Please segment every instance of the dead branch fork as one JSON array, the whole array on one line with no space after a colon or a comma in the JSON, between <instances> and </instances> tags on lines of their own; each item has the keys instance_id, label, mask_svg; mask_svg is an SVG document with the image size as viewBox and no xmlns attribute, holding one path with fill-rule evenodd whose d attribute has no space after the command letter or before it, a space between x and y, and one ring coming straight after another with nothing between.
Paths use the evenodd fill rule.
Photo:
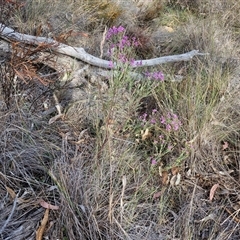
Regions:
<instances>
[{"instance_id":1,"label":"dead branch fork","mask_svg":"<svg viewBox=\"0 0 240 240\"><path fill-rule=\"evenodd\" d=\"M94 66L107 69L112 69L109 61L102 59L96 57L92 55L87 53L83 48L69 46L58 42L53 39L49 38L32 36L32 35L23 34L16 32L12 29L0 23L0 37L7 41L12 41L12 40L20 42L27 44L37 45L46 44L50 46L51 50L55 51L55 52L70 56L80 60ZM191 60L195 56L203 56L209 53L201 53L197 50L193 50L183 54L167 56L156 58L145 60L136 60L134 63L134 67L141 67L152 66L161 64L165 63L181 61L187 61ZM113 68L116 68L116 62Z\"/></svg>"}]
</instances>

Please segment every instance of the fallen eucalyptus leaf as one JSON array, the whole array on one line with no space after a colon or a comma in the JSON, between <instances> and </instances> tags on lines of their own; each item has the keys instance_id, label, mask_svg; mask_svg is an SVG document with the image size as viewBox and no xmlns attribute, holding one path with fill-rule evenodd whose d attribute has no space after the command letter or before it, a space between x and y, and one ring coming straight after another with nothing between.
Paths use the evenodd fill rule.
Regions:
<instances>
[{"instance_id":1,"label":"fallen eucalyptus leaf","mask_svg":"<svg viewBox=\"0 0 240 240\"><path fill-rule=\"evenodd\" d=\"M210 192L209 200L212 201L216 191L219 186L219 184L214 184L211 189Z\"/></svg>"}]
</instances>

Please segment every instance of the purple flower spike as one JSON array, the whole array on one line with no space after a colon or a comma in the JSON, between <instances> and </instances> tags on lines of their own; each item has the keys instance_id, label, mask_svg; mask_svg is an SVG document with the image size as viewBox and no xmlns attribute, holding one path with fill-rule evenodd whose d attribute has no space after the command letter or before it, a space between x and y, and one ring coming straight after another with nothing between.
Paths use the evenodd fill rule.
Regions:
<instances>
[{"instance_id":1,"label":"purple flower spike","mask_svg":"<svg viewBox=\"0 0 240 240\"><path fill-rule=\"evenodd\" d=\"M140 119L144 122L146 122L148 120L146 119L148 115L149 114L145 113L141 116L140 115Z\"/></svg>"},{"instance_id":2,"label":"purple flower spike","mask_svg":"<svg viewBox=\"0 0 240 240\"><path fill-rule=\"evenodd\" d=\"M109 67L112 68L114 67L114 63L111 61L109 61Z\"/></svg>"},{"instance_id":3,"label":"purple flower spike","mask_svg":"<svg viewBox=\"0 0 240 240\"><path fill-rule=\"evenodd\" d=\"M164 81L164 76L162 72L154 72L152 73L149 72L145 73L146 76L151 79L156 80Z\"/></svg>"},{"instance_id":4,"label":"purple flower spike","mask_svg":"<svg viewBox=\"0 0 240 240\"><path fill-rule=\"evenodd\" d=\"M164 124L166 123L166 119L162 116L161 116L160 121L163 125Z\"/></svg>"},{"instance_id":5,"label":"purple flower spike","mask_svg":"<svg viewBox=\"0 0 240 240\"><path fill-rule=\"evenodd\" d=\"M133 68L135 65L135 60L131 58L130 60L130 64Z\"/></svg>"},{"instance_id":6,"label":"purple flower spike","mask_svg":"<svg viewBox=\"0 0 240 240\"><path fill-rule=\"evenodd\" d=\"M119 34L117 33L121 33L125 31L125 28L121 26L118 27L114 26L108 30L106 38L108 40L113 36Z\"/></svg>"},{"instance_id":7,"label":"purple flower spike","mask_svg":"<svg viewBox=\"0 0 240 240\"><path fill-rule=\"evenodd\" d=\"M156 124L156 120L153 118L150 120L151 124Z\"/></svg>"},{"instance_id":8,"label":"purple flower spike","mask_svg":"<svg viewBox=\"0 0 240 240\"><path fill-rule=\"evenodd\" d=\"M169 131L171 131L172 128L170 124L167 124L166 126L166 130Z\"/></svg>"},{"instance_id":9,"label":"purple flower spike","mask_svg":"<svg viewBox=\"0 0 240 240\"><path fill-rule=\"evenodd\" d=\"M153 109L152 112L153 114L157 112L157 109Z\"/></svg>"},{"instance_id":10,"label":"purple flower spike","mask_svg":"<svg viewBox=\"0 0 240 240\"><path fill-rule=\"evenodd\" d=\"M157 163L156 159L152 158L151 159L151 163L152 165L156 165Z\"/></svg>"},{"instance_id":11,"label":"purple flower spike","mask_svg":"<svg viewBox=\"0 0 240 240\"><path fill-rule=\"evenodd\" d=\"M122 26L119 26L118 28L118 32L124 32L125 30L126 29Z\"/></svg>"}]
</instances>

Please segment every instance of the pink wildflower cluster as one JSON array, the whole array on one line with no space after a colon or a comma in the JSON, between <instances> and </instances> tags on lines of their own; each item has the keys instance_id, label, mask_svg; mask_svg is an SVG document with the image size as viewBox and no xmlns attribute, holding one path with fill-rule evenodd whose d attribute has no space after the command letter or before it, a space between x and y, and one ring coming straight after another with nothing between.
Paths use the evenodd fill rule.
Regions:
<instances>
[{"instance_id":1,"label":"pink wildflower cluster","mask_svg":"<svg viewBox=\"0 0 240 240\"><path fill-rule=\"evenodd\" d=\"M138 40L134 37L130 38L124 34L126 30L123 26L115 27L115 26L111 28L108 31L106 38L110 43L109 50L109 55L112 57L116 58L117 61L124 64L128 64L133 67L142 65L142 61L136 61L132 58L129 57L130 53L129 50L138 46L139 44ZM110 61L110 67L113 67L114 65L112 61Z\"/></svg>"},{"instance_id":2,"label":"pink wildflower cluster","mask_svg":"<svg viewBox=\"0 0 240 240\"><path fill-rule=\"evenodd\" d=\"M179 130L179 129L182 124L177 115L172 113L168 113L167 116L161 116L160 121L165 127L168 132L172 131L176 131Z\"/></svg>"},{"instance_id":3,"label":"pink wildflower cluster","mask_svg":"<svg viewBox=\"0 0 240 240\"><path fill-rule=\"evenodd\" d=\"M131 39L127 36L125 35L121 38L123 39L120 39L118 44L116 45L118 46L120 50L122 50L126 47L137 47L139 44L135 37L132 37Z\"/></svg>"},{"instance_id":4,"label":"pink wildflower cluster","mask_svg":"<svg viewBox=\"0 0 240 240\"><path fill-rule=\"evenodd\" d=\"M173 131L178 131L182 124L177 115L173 113L169 112L166 116L162 115L159 118L159 115L157 109L153 109L151 114L149 115L146 113L145 113L139 117L142 123L142 125L146 125L146 124L150 125L154 125L160 123L168 132Z\"/></svg>"},{"instance_id":5,"label":"pink wildflower cluster","mask_svg":"<svg viewBox=\"0 0 240 240\"><path fill-rule=\"evenodd\" d=\"M145 75L149 78L155 80L164 81L164 76L162 72L160 71L158 72L146 72Z\"/></svg>"},{"instance_id":6,"label":"pink wildflower cluster","mask_svg":"<svg viewBox=\"0 0 240 240\"><path fill-rule=\"evenodd\" d=\"M127 30L122 26L120 26L118 27L114 26L108 30L106 38L108 40L112 38L114 36L120 34L118 33L123 33Z\"/></svg>"},{"instance_id":7,"label":"pink wildflower cluster","mask_svg":"<svg viewBox=\"0 0 240 240\"><path fill-rule=\"evenodd\" d=\"M124 27L120 26L119 27L113 26L113 27L109 29L107 33L106 40L110 40L114 42L115 42L114 40L118 41L117 42L112 44L111 47L112 48L117 46L120 50L122 50L126 47L136 47L140 44L139 43L136 38L136 37L129 38L129 37L125 35L125 33L126 29ZM117 38L118 39L114 38L117 36L118 38L120 35L121 39Z\"/></svg>"},{"instance_id":8,"label":"pink wildflower cluster","mask_svg":"<svg viewBox=\"0 0 240 240\"><path fill-rule=\"evenodd\" d=\"M172 151L175 145L176 145L169 136L170 133L173 133L178 131L182 125L182 123L179 119L177 115L171 112L168 113L164 115L160 114L157 109L153 109L151 113L149 114L145 113L140 116L139 118L142 126L145 128L151 129L152 136L151 140L153 148L157 152L153 155L156 157L150 157L150 161L152 166L156 165L158 162L159 155L166 154ZM162 131L162 129L166 130L167 131Z\"/></svg>"},{"instance_id":9,"label":"pink wildflower cluster","mask_svg":"<svg viewBox=\"0 0 240 240\"><path fill-rule=\"evenodd\" d=\"M152 165L156 165L157 164L157 160L153 157L151 157L150 160Z\"/></svg>"}]
</instances>

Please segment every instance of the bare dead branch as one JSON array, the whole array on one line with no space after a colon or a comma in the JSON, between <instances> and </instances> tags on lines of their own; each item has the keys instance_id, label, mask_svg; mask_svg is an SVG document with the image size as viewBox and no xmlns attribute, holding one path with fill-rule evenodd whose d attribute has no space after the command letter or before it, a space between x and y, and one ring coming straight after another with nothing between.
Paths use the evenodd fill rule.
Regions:
<instances>
[{"instance_id":1,"label":"bare dead branch","mask_svg":"<svg viewBox=\"0 0 240 240\"><path fill-rule=\"evenodd\" d=\"M89 64L95 66L102 68L111 69L110 62L106 60L98 58L92 55L87 53L83 48L76 47L72 47L58 42L53 39L49 38L32 36L32 35L23 34L16 32L12 29L0 23L0 37L8 41L12 40L34 45L45 44L49 44L49 45L53 51L70 56L80 60ZM165 63L181 61L187 61L191 60L195 56L203 56L208 54L206 53L201 53L197 50L193 50L184 54L167 56L145 60L136 60L133 65L133 68L139 67L152 66L161 64ZM116 67L116 63L114 63L114 68Z\"/></svg>"}]
</instances>

